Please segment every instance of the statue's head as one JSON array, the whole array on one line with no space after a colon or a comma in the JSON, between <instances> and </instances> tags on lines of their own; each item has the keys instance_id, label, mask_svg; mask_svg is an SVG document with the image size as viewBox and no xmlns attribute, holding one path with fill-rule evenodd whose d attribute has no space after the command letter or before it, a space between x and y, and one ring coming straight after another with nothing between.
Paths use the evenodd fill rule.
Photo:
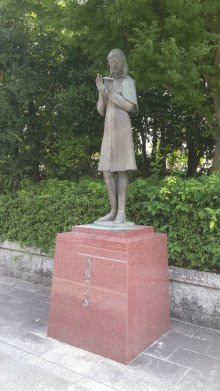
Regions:
<instances>
[{"instance_id":1,"label":"statue's head","mask_svg":"<svg viewBox=\"0 0 220 391\"><path fill-rule=\"evenodd\" d=\"M124 53L121 49L114 49L112 50L111 50L107 57L109 64L110 68L110 72L113 76L126 75L127 75L128 71L127 59Z\"/></svg>"}]
</instances>

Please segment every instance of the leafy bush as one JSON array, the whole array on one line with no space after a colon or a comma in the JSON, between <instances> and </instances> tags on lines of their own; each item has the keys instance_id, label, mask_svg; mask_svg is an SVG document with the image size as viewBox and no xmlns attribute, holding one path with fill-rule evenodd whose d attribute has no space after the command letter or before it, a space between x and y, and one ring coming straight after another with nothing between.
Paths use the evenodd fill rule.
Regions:
<instances>
[{"instance_id":1,"label":"leafy bush","mask_svg":"<svg viewBox=\"0 0 220 391\"><path fill-rule=\"evenodd\" d=\"M215 270L220 267L220 177L213 175L209 177L205 176L195 179L185 180L173 177L168 177L164 180L158 181L154 179L137 179L129 185L127 205L127 216L130 221L135 221L136 224L153 225L158 232L167 232L169 239L169 263L173 265L207 271ZM0 196L0 236L2 240L16 240L23 244L36 246L47 252L53 250L55 243L56 233L70 230L72 225L91 223L108 211L108 199L103 182L84 179L78 183L67 181L49 180L36 185L26 183L19 191Z\"/></svg>"},{"instance_id":2,"label":"leafy bush","mask_svg":"<svg viewBox=\"0 0 220 391\"><path fill-rule=\"evenodd\" d=\"M133 200L138 199L137 204L130 204L130 210L133 216L137 213L139 223L150 225L154 225L156 231L167 232L169 240L168 244L169 250L169 264L188 268L192 268L205 271L218 269L220 266L220 177L213 175L209 177L205 176L195 179L184 180L179 178L172 177L168 177L156 185L147 182L139 181L132 184ZM143 198L144 188L145 186L145 198Z\"/></svg>"},{"instance_id":3,"label":"leafy bush","mask_svg":"<svg viewBox=\"0 0 220 391\"><path fill-rule=\"evenodd\" d=\"M0 235L1 239L16 240L23 244L36 246L47 252L54 248L55 243L56 233L71 230L71 225L85 224L96 220L99 213L105 213L107 197L103 184L97 181L85 180L79 183L67 181L49 180L36 185L27 184L21 189L14 193L0 196Z\"/></svg>"}]
</instances>

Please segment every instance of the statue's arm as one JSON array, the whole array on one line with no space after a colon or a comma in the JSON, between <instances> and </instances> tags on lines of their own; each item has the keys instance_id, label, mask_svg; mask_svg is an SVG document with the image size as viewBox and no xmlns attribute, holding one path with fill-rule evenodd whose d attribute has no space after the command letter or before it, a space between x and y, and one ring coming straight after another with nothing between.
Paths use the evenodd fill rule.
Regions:
<instances>
[{"instance_id":1,"label":"statue's arm","mask_svg":"<svg viewBox=\"0 0 220 391\"><path fill-rule=\"evenodd\" d=\"M135 104L134 104L126 99L122 96L114 91L113 91L109 93L111 101L116 104L119 108L127 112L131 113L135 111Z\"/></svg>"},{"instance_id":2,"label":"statue's arm","mask_svg":"<svg viewBox=\"0 0 220 391\"><path fill-rule=\"evenodd\" d=\"M106 105L105 99L104 96L105 95L99 94L99 98L97 104L97 109L100 115L103 116L105 115Z\"/></svg>"},{"instance_id":3,"label":"statue's arm","mask_svg":"<svg viewBox=\"0 0 220 391\"><path fill-rule=\"evenodd\" d=\"M97 74L96 81L96 86L98 90L99 94L99 98L97 104L97 109L100 115L103 116L105 115L106 104L105 99L105 87L102 76L103 75Z\"/></svg>"},{"instance_id":4,"label":"statue's arm","mask_svg":"<svg viewBox=\"0 0 220 391\"><path fill-rule=\"evenodd\" d=\"M108 90L110 98L112 101L114 103L121 109L129 113L132 113L138 111L138 106L137 102L136 89L134 80L130 77L128 77L123 81L122 86L122 93L120 94L116 92L113 88Z\"/></svg>"}]
</instances>

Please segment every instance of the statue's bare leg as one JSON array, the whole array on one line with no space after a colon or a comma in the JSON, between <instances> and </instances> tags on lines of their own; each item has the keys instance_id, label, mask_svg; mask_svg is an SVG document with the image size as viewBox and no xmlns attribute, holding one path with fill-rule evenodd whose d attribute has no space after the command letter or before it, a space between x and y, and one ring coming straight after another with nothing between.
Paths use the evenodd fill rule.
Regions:
<instances>
[{"instance_id":1,"label":"statue's bare leg","mask_svg":"<svg viewBox=\"0 0 220 391\"><path fill-rule=\"evenodd\" d=\"M124 223L126 220L125 208L127 191L128 187L128 175L127 171L120 171L118 172L117 183L118 205L118 210L117 215L115 221L116 224Z\"/></svg>"},{"instance_id":2,"label":"statue's bare leg","mask_svg":"<svg viewBox=\"0 0 220 391\"><path fill-rule=\"evenodd\" d=\"M103 171L104 178L105 182L108 192L111 207L111 211L105 216L98 219L98 221L114 221L116 217L118 208L117 193L117 178L114 172L107 171Z\"/></svg>"}]
</instances>

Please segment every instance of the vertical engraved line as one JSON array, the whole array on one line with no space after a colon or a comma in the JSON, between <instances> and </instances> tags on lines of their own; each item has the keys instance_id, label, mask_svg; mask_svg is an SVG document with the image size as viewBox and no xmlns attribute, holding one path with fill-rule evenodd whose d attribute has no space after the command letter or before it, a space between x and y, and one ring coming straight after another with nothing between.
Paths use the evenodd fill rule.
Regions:
<instances>
[{"instance_id":1,"label":"vertical engraved line","mask_svg":"<svg viewBox=\"0 0 220 391\"><path fill-rule=\"evenodd\" d=\"M91 265L92 261L90 257L88 255L86 258L86 269L84 273L84 298L82 302L82 304L84 307L88 307L89 305L89 298L90 284L92 275L91 270Z\"/></svg>"}]
</instances>

